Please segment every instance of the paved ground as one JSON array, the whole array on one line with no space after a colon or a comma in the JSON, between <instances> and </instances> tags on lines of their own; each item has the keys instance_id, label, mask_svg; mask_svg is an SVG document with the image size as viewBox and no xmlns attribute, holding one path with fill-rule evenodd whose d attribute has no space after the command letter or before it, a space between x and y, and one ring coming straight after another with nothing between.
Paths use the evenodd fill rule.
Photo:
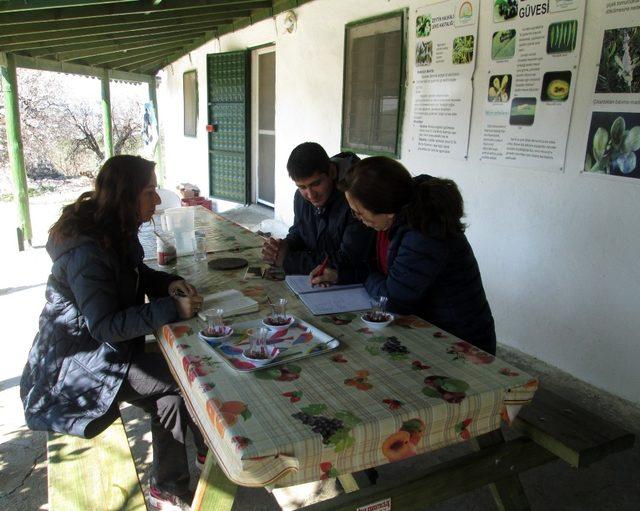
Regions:
<instances>
[{"instance_id":1,"label":"paved ground","mask_svg":"<svg viewBox=\"0 0 640 511\"><path fill-rule=\"evenodd\" d=\"M19 379L33 336L37 329L37 318L43 303L44 284L51 264L43 248L38 248L19 253L15 252L14 212L11 204L0 203L0 238L4 247L0 272L0 322L4 328L3 355L0 359L0 510L18 511L47 509L45 434L26 429L18 394ZM595 510L635 511L640 508L640 441L635 448L612 456L588 468L577 471L558 461L530 471L522 476L523 485L534 510ZM579 381L537 360L515 351L501 348L498 355L540 377L546 387L562 393L589 409L640 435L640 408ZM278 500L284 509L292 509L306 502L331 495L338 491L334 481L329 481L323 486L278 490L278 499L261 489L240 489L234 510L279 510ZM138 471L145 485L150 459L150 441L146 417L135 408L129 407L123 411ZM411 473L414 467L434 464L468 451L470 446L463 444L404 462L386 466L380 469L381 477L397 479ZM481 489L429 508L438 511L494 509L488 489ZM43 245L48 225L58 216L59 206L55 200L41 200L32 207L35 233L34 246ZM255 229L270 214L263 207L235 208L224 214ZM267 221L259 226L264 230L278 231L277 223Z\"/></svg>"}]
</instances>

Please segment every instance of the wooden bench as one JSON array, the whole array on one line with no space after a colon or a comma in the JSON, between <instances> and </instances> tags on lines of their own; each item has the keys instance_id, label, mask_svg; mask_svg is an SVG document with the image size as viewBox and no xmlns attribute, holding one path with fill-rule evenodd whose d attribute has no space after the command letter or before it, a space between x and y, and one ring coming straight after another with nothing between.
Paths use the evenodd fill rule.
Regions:
<instances>
[{"instance_id":1,"label":"wooden bench","mask_svg":"<svg viewBox=\"0 0 640 511\"><path fill-rule=\"evenodd\" d=\"M119 416L104 432L92 439L85 439L68 435L49 433L47 444L48 466L48 494L50 511L105 511L128 510L143 511L147 509L146 505L122 420Z\"/></svg>"},{"instance_id":2,"label":"wooden bench","mask_svg":"<svg viewBox=\"0 0 640 511\"><path fill-rule=\"evenodd\" d=\"M613 453L631 448L634 444L635 436L616 425L581 407L541 387L536 393L534 400L520 411L513 425L516 430L527 436L556 456L576 468L585 467Z\"/></svg>"},{"instance_id":3,"label":"wooden bench","mask_svg":"<svg viewBox=\"0 0 640 511\"><path fill-rule=\"evenodd\" d=\"M335 498L302 508L306 511L330 510L335 511L353 511L359 507L378 503L390 499L392 509L400 509L404 511L421 510L430 505L483 486L489 486L499 509L512 510L528 510L530 507L518 476L522 472L560 458L576 468L584 467L609 455L632 447L635 439L634 435L571 402L544 389L538 389L532 403L523 407L511 427L523 435L505 442L501 429L471 440L477 452L390 480L382 479L378 484L365 487L357 491L348 491Z\"/></svg>"}]
</instances>

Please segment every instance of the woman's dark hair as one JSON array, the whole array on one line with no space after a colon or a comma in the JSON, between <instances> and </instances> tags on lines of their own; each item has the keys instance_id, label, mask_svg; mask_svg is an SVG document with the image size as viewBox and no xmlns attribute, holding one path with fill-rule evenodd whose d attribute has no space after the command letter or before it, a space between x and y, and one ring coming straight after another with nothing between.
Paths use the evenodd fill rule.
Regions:
<instances>
[{"instance_id":1,"label":"woman's dark hair","mask_svg":"<svg viewBox=\"0 0 640 511\"><path fill-rule=\"evenodd\" d=\"M400 163L390 158L382 156L376 156L363 159L351 168L339 185L340 189L356 199L368 210L375 214L404 214L410 226L428 236L435 236L445 238L454 237L464 232L466 226L460 221L464 215L463 199L456 184L452 180L423 176L413 178L407 169Z\"/></svg>"},{"instance_id":2,"label":"woman's dark hair","mask_svg":"<svg viewBox=\"0 0 640 511\"><path fill-rule=\"evenodd\" d=\"M97 175L93 191L85 192L73 203L64 207L61 216L49 231L54 240L58 241L78 235L86 235L97 239L104 248L113 248L126 251L128 240L137 233L140 222L138 216L138 196L149 183L154 171L155 163L140 157L131 155L118 155L110 158L103 164Z\"/></svg>"}]
</instances>

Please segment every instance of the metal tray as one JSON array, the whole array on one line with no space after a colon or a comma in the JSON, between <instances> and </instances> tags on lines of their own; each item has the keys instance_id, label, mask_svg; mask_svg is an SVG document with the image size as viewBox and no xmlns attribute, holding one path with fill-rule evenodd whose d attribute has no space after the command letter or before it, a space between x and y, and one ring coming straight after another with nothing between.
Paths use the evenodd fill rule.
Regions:
<instances>
[{"instance_id":1,"label":"metal tray","mask_svg":"<svg viewBox=\"0 0 640 511\"><path fill-rule=\"evenodd\" d=\"M255 329L262 327L261 320L254 320L230 325L235 332L223 343L215 347L200 339L204 343L219 357L229 364L235 370L243 372L251 372L269 368L329 352L339 347L340 342L328 334L308 323L294 318L294 322L286 329L279 331L272 331L267 341L268 346L278 347L282 352L272 361L257 367L242 355L243 350L249 346L249 339Z\"/></svg>"}]
</instances>

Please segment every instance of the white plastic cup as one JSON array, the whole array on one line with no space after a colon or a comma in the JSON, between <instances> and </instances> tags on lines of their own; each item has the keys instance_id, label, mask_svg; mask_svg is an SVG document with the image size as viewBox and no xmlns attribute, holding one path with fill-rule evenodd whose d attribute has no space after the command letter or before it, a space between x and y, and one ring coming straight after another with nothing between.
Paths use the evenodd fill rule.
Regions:
<instances>
[{"instance_id":1,"label":"white plastic cup","mask_svg":"<svg viewBox=\"0 0 640 511\"><path fill-rule=\"evenodd\" d=\"M165 212L166 223L167 229L173 233L175 237L177 253L179 255L184 255L193 253L193 248L192 241L195 221L194 216L194 208L190 207L179 207L177 208L168 208Z\"/></svg>"},{"instance_id":2,"label":"white plastic cup","mask_svg":"<svg viewBox=\"0 0 640 511\"><path fill-rule=\"evenodd\" d=\"M191 207L178 207L176 208L168 208L165 212L167 228L172 231L194 231L194 209Z\"/></svg>"}]
</instances>

